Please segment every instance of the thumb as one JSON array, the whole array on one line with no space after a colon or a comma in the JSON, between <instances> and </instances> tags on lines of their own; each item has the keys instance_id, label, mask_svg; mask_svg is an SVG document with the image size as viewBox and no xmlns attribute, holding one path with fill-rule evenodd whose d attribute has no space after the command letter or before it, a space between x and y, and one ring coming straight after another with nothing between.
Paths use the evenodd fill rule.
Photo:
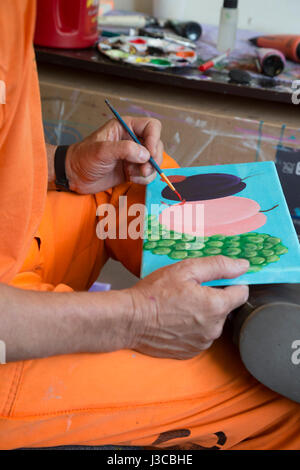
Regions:
<instances>
[{"instance_id":1,"label":"thumb","mask_svg":"<svg viewBox=\"0 0 300 470\"><path fill-rule=\"evenodd\" d=\"M136 143L132 141L126 140L120 140L122 141L112 142L107 141L99 143L100 147L99 152L101 156L101 161L105 161L107 162L119 160L124 160L133 163L139 164L143 164L147 162L150 158L150 154L148 150L143 146Z\"/></svg>"},{"instance_id":2,"label":"thumb","mask_svg":"<svg viewBox=\"0 0 300 470\"><path fill-rule=\"evenodd\" d=\"M235 278L244 274L249 270L249 261L245 259L234 259L219 255L221 256L212 256L204 258L182 261L186 265L188 277L193 277L197 282L201 283L221 279L230 279Z\"/></svg>"}]
</instances>

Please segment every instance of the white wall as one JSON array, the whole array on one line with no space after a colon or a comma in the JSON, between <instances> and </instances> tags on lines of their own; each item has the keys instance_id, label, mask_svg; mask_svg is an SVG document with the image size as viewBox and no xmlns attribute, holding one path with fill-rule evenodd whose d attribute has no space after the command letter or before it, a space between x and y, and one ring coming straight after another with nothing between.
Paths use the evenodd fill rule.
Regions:
<instances>
[{"instance_id":1,"label":"white wall","mask_svg":"<svg viewBox=\"0 0 300 470\"><path fill-rule=\"evenodd\" d=\"M240 17L239 22L239 28L270 33L281 33L300 34L300 0L239 0ZM218 24L219 18L219 12L224 0L184 0L186 4L185 13L183 19L191 20L193 19L201 23ZM140 11L149 14L152 12L152 0L115 0L115 8L119 9ZM180 0L173 0L175 5Z\"/></svg>"},{"instance_id":2,"label":"white wall","mask_svg":"<svg viewBox=\"0 0 300 470\"><path fill-rule=\"evenodd\" d=\"M131 10L149 14L153 13L152 12L152 0L114 0L115 8L115 9L126 10L131 11Z\"/></svg>"}]
</instances>

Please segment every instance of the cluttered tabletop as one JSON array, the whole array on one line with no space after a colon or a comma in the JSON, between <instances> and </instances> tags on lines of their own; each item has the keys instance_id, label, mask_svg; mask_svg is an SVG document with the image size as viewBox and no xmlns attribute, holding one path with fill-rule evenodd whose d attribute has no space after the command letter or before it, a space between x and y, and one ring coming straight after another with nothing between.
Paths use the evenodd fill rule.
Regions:
<instances>
[{"instance_id":1,"label":"cluttered tabletop","mask_svg":"<svg viewBox=\"0 0 300 470\"><path fill-rule=\"evenodd\" d=\"M91 47L83 49L52 48L35 45L37 62L59 65L118 77L168 85L183 88L292 104L292 97L300 77L300 39L295 36L277 36L265 37L247 30L238 30L234 49L221 52L218 46L218 27L209 25L200 25L194 22L185 23L181 25L160 24L153 24L154 20L142 15L135 15L116 11L106 16L100 28L100 34L96 43ZM126 20L126 27L117 26L123 15Z\"/></svg>"}]
</instances>

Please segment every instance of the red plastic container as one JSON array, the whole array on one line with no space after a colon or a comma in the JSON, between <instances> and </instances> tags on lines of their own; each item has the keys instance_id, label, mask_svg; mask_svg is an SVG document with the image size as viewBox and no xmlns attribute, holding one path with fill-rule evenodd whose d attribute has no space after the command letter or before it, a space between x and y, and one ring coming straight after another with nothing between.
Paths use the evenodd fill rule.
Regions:
<instances>
[{"instance_id":1,"label":"red plastic container","mask_svg":"<svg viewBox=\"0 0 300 470\"><path fill-rule=\"evenodd\" d=\"M94 44L98 36L97 21L99 0L37 0L37 13L35 34L34 41L36 45L58 48L85 48Z\"/></svg>"}]
</instances>

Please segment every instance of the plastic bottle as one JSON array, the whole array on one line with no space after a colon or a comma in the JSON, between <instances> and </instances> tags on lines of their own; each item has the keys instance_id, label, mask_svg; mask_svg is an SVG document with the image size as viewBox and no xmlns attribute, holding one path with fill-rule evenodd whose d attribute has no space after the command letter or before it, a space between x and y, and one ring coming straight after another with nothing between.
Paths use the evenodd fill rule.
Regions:
<instances>
[{"instance_id":1,"label":"plastic bottle","mask_svg":"<svg viewBox=\"0 0 300 470\"><path fill-rule=\"evenodd\" d=\"M92 46L96 41L98 36L97 23L99 0L37 0L37 13L34 43L43 46L59 48L84 48Z\"/></svg>"},{"instance_id":2,"label":"plastic bottle","mask_svg":"<svg viewBox=\"0 0 300 470\"><path fill-rule=\"evenodd\" d=\"M235 47L236 37L238 21L238 0L224 0L224 4L221 10L219 29L217 48L219 52L225 52L230 49L232 51Z\"/></svg>"}]
</instances>

